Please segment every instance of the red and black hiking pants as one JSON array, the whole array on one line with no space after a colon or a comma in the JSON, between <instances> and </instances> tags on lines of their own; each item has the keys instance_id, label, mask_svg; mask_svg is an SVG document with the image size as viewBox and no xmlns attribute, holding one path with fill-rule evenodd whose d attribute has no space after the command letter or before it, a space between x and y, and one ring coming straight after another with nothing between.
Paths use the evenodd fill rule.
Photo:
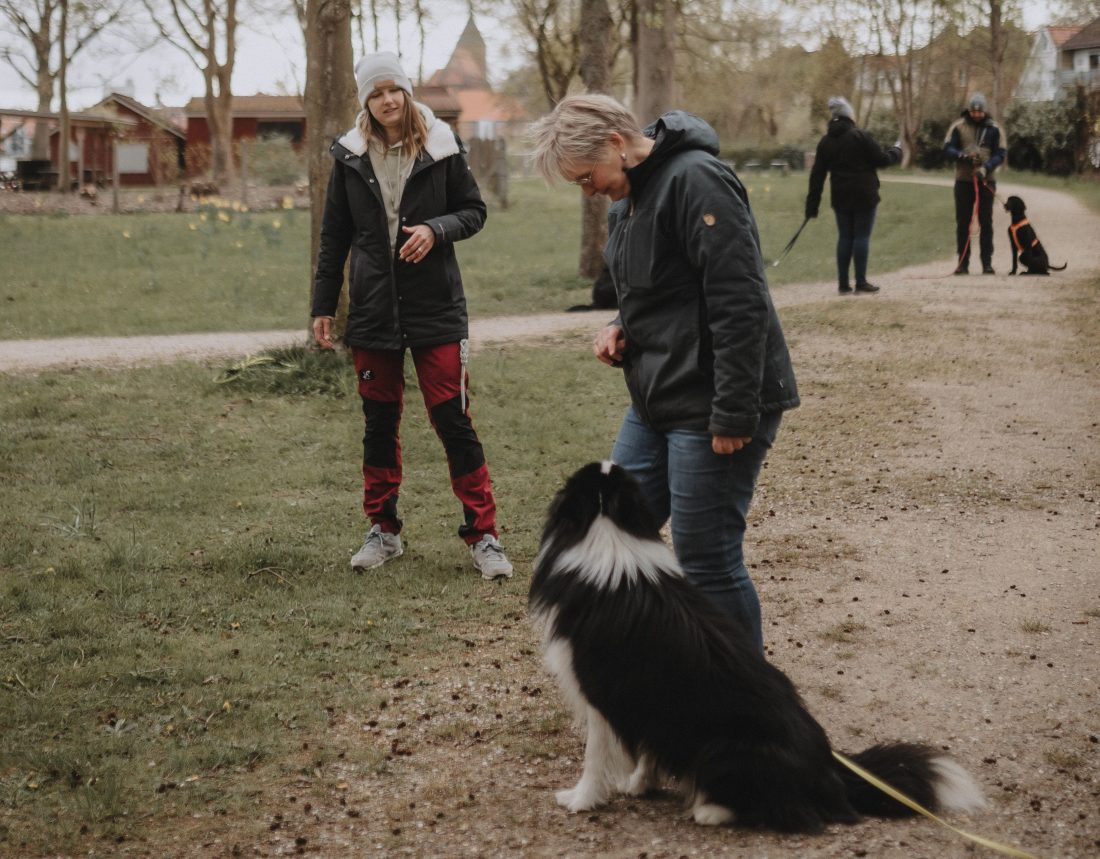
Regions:
<instances>
[{"instance_id":1,"label":"red and black hiking pants","mask_svg":"<svg viewBox=\"0 0 1100 859\"><path fill-rule=\"evenodd\" d=\"M461 385L467 385L468 377L460 360L460 345L456 342L410 349L425 405L432 425L443 444L448 462L452 491L462 505L464 520L457 533L468 544L476 543L485 533L496 537L495 517L496 508L483 449L469 415L467 394L466 409L462 407ZM352 348L365 421L363 445L364 512L371 523L388 532L399 533L402 526L397 507L402 475L402 459L399 429L403 407L405 350L381 350Z\"/></svg>"}]
</instances>

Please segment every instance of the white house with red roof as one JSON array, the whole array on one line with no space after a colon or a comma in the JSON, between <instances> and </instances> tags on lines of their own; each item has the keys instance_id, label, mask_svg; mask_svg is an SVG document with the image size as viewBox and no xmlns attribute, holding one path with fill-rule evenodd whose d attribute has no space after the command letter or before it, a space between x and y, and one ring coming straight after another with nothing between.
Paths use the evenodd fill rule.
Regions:
<instances>
[{"instance_id":1,"label":"white house with red roof","mask_svg":"<svg viewBox=\"0 0 1100 859\"><path fill-rule=\"evenodd\" d=\"M1062 26L1049 26L1041 28L1034 34L1031 50L1022 75L1014 92L1014 98L1019 101L1032 102L1048 102L1057 99L1071 80L1078 65L1087 73L1090 61L1088 47L1077 50L1072 46L1092 30L1096 30L1095 37L1100 37L1100 18L1088 25ZM1091 41L1094 46L1091 59L1093 74L1097 74L1096 69L1097 56L1100 56L1100 38L1084 38L1085 43Z\"/></svg>"}]
</instances>

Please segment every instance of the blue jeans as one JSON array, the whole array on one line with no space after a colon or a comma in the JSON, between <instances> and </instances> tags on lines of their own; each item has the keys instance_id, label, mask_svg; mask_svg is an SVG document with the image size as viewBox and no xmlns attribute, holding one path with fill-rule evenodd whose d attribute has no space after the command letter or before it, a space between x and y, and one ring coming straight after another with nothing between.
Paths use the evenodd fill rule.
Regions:
<instances>
[{"instance_id":1,"label":"blue jeans","mask_svg":"<svg viewBox=\"0 0 1100 859\"><path fill-rule=\"evenodd\" d=\"M838 237L836 252L839 285L845 287L849 285L849 266L854 261L856 285L867 284L867 270L869 257L870 239L875 221L877 206L869 209L857 210L834 210L838 229Z\"/></svg>"},{"instance_id":2,"label":"blue jeans","mask_svg":"<svg viewBox=\"0 0 1100 859\"><path fill-rule=\"evenodd\" d=\"M763 649L760 601L743 559L742 542L756 481L766 456L775 439L781 419L781 412L764 414L750 444L730 456L713 453L710 432L682 430L658 432L645 425L631 407L625 414L612 454L612 460L633 475L641 484L643 495L659 523L670 519L675 554L687 577Z\"/></svg>"}]
</instances>

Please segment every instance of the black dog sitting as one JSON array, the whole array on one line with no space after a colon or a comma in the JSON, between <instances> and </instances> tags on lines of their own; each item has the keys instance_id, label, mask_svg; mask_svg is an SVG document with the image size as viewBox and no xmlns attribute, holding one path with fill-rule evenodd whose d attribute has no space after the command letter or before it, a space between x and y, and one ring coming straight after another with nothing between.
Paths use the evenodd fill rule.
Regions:
<instances>
[{"instance_id":1,"label":"black dog sitting","mask_svg":"<svg viewBox=\"0 0 1100 859\"><path fill-rule=\"evenodd\" d=\"M1051 270L1065 270L1066 264L1059 267L1050 265L1048 256L1035 231L1025 216L1026 208L1024 201L1019 196L1009 196L1003 208L1010 214L1011 220L1008 232L1012 249L1012 262L1011 275L1017 274L1018 263L1024 267L1028 275L1049 275Z\"/></svg>"}]
</instances>

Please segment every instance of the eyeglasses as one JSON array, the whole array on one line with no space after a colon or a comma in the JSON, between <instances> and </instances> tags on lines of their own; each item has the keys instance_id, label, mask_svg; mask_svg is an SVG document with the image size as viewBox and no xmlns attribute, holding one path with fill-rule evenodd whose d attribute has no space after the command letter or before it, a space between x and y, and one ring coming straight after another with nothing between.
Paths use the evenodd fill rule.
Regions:
<instances>
[{"instance_id":1,"label":"eyeglasses","mask_svg":"<svg viewBox=\"0 0 1100 859\"><path fill-rule=\"evenodd\" d=\"M594 164L587 174L577 179L568 180L570 184L583 187L591 184L593 180L593 175L597 165Z\"/></svg>"}]
</instances>

